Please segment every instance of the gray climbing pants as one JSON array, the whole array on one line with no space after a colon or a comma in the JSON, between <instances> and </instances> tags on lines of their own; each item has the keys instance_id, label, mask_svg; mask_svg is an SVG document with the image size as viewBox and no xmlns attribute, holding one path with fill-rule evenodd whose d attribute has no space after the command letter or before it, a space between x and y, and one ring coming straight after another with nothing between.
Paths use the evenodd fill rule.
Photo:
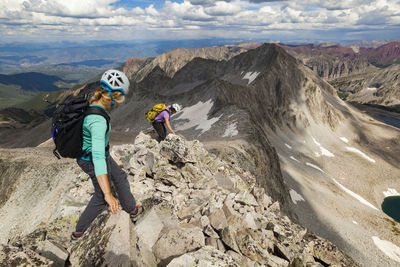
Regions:
<instances>
[{"instance_id":1,"label":"gray climbing pants","mask_svg":"<svg viewBox=\"0 0 400 267\"><path fill-rule=\"evenodd\" d=\"M78 158L77 162L83 171L90 176L94 187L94 194L88 204L78 221L76 227L76 232L84 232L90 225L95 218L108 206L104 199L104 195L102 191L95 175L93 161L88 161ZM112 180L117 192L118 198L123 209L124 210L129 213L135 208L135 200L130 190L130 188L126 173L120 168L109 154L106 158L108 177L110 185Z\"/></svg>"},{"instance_id":2,"label":"gray climbing pants","mask_svg":"<svg viewBox=\"0 0 400 267\"><path fill-rule=\"evenodd\" d=\"M154 121L152 124L154 129L155 129L159 136L157 139L158 142L160 142L164 140L166 138L167 134L165 124L166 123L162 122Z\"/></svg>"}]
</instances>

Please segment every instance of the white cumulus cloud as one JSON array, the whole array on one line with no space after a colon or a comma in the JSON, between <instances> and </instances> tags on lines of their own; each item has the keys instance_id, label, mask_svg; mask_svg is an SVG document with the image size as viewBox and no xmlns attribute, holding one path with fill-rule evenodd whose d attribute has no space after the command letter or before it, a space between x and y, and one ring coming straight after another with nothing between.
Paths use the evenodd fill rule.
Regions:
<instances>
[{"instance_id":1,"label":"white cumulus cloud","mask_svg":"<svg viewBox=\"0 0 400 267\"><path fill-rule=\"evenodd\" d=\"M156 5L149 2L149 6L128 8L121 4L121 0L0 0L0 34L17 38L31 38L33 32L37 33L43 32L46 36L60 37L63 32L66 40L78 34L89 36L94 32L106 35L111 31L111 27L119 27L125 36L129 36L126 31L130 31L130 36L141 37L146 37L138 33L153 31L153 34L175 38L174 33L180 29L179 37L184 38L192 37L199 38L205 37L256 38L290 38L294 37L306 39L312 36L333 37L354 39L354 34L360 33L366 35L375 33L385 29L397 37L395 30L400 25L400 2L396 0L345 0L341 1L325 0L285 1L255 0L185 0L181 3L174 0L168 0Z\"/></svg>"}]
</instances>

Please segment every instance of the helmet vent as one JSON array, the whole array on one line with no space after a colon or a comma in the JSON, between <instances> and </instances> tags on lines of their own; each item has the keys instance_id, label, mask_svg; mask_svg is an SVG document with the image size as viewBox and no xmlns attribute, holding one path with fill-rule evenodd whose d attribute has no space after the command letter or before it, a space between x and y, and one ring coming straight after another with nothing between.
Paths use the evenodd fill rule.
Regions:
<instances>
[{"instance_id":1,"label":"helmet vent","mask_svg":"<svg viewBox=\"0 0 400 267\"><path fill-rule=\"evenodd\" d=\"M103 75L101 79L101 82L105 83L109 88L112 91L116 90L120 91L125 95L128 93L129 89L129 80L124 73L121 72L117 70L107 70Z\"/></svg>"}]
</instances>

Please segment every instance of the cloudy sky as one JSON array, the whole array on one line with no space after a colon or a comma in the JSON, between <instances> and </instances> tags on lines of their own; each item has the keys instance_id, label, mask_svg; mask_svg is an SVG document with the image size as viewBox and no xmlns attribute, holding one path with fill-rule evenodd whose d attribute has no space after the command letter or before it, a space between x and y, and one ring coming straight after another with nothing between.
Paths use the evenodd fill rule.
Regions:
<instances>
[{"instance_id":1,"label":"cloudy sky","mask_svg":"<svg viewBox=\"0 0 400 267\"><path fill-rule=\"evenodd\" d=\"M231 38L247 40L288 41L339 41L352 40L395 39L400 37L400 0L297 0L293 1L255 0L226 0L222 1L204 0L171 0L167 1L127 0L0 0L0 26L1 42L20 41L48 41L107 40L192 39L215 38Z\"/></svg>"}]
</instances>

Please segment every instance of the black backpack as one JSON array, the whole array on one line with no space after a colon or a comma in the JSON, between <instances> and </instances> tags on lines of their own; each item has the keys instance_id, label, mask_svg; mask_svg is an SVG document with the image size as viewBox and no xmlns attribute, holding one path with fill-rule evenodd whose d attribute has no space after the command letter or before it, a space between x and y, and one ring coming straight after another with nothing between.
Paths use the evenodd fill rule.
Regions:
<instances>
[{"instance_id":1,"label":"black backpack","mask_svg":"<svg viewBox=\"0 0 400 267\"><path fill-rule=\"evenodd\" d=\"M59 159L62 157L73 158L77 158L83 155L82 147L83 143L82 131L83 121L86 115L94 114L103 116L107 122L107 127L106 134L108 131L110 118L104 109L94 106L89 107L88 96L86 93L85 95L71 96L67 97L65 101L59 105L53 115L51 133L52 131L52 137L56 147L53 152L55 156Z\"/></svg>"}]
</instances>

